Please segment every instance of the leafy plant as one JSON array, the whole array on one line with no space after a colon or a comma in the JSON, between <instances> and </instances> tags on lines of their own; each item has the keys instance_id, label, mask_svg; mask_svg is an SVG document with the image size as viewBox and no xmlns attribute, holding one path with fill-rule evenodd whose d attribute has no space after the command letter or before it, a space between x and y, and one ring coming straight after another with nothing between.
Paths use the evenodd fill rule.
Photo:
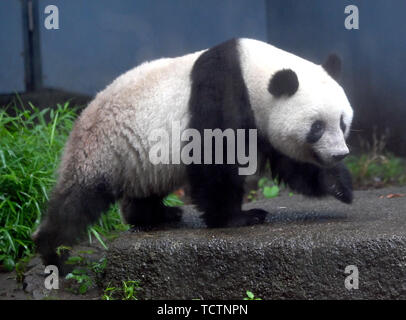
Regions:
<instances>
[{"instance_id":1,"label":"leafy plant","mask_svg":"<svg viewBox=\"0 0 406 320\"><path fill-rule=\"evenodd\" d=\"M249 191L249 192L247 196L247 200L251 202L253 202L257 200L257 190L253 190Z\"/></svg>"},{"instance_id":2,"label":"leafy plant","mask_svg":"<svg viewBox=\"0 0 406 320\"><path fill-rule=\"evenodd\" d=\"M101 273L105 270L107 263L107 259L104 257L97 262L92 262L90 265L92 271L97 274L97 273Z\"/></svg>"},{"instance_id":3,"label":"leafy plant","mask_svg":"<svg viewBox=\"0 0 406 320\"><path fill-rule=\"evenodd\" d=\"M63 251L68 251L72 250L72 247L68 246L61 245L57 247L56 252L57 255L60 256L63 254Z\"/></svg>"},{"instance_id":4,"label":"leafy plant","mask_svg":"<svg viewBox=\"0 0 406 320\"><path fill-rule=\"evenodd\" d=\"M163 199L163 202L165 206L174 207L179 206L183 206L184 204L184 202L180 199L179 198L176 194L172 193L171 193Z\"/></svg>"},{"instance_id":5,"label":"leafy plant","mask_svg":"<svg viewBox=\"0 0 406 320\"><path fill-rule=\"evenodd\" d=\"M25 270L26 272L27 266L33 255L28 255L30 256L26 256L18 261L15 266L16 276L16 280L21 283L23 281Z\"/></svg>"},{"instance_id":6,"label":"leafy plant","mask_svg":"<svg viewBox=\"0 0 406 320\"><path fill-rule=\"evenodd\" d=\"M60 154L76 117L76 111L66 103L54 109L48 108L41 110L30 104L28 108L12 106L9 114L5 109L0 110L0 265L9 270L13 269L18 259L28 256L33 252L33 244L31 235L38 225L42 214L46 207L49 192L55 182L55 172L59 162ZM105 214L92 226L88 228L88 237L91 243L95 237L105 248L108 248L102 237L108 238L112 231L128 230L129 226L122 223L117 205L112 207L109 212ZM61 246L59 253L70 248Z\"/></svg>"},{"instance_id":7,"label":"leafy plant","mask_svg":"<svg viewBox=\"0 0 406 320\"><path fill-rule=\"evenodd\" d=\"M107 287L104 291L104 293L102 297L102 300L137 300L137 299L136 295L138 290L140 289L139 282L137 281L127 280L129 281L122 281L122 286L121 288L113 287Z\"/></svg>"},{"instance_id":8,"label":"leafy plant","mask_svg":"<svg viewBox=\"0 0 406 320\"><path fill-rule=\"evenodd\" d=\"M262 189L262 192L265 198L267 198L267 199L276 197L279 195L280 189L278 185L272 180L268 178L264 177L258 181L258 186L261 191Z\"/></svg>"},{"instance_id":9,"label":"leafy plant","mask_svg":"<svg viewBox=\"0 0 406 320\"><path fill-rule=\"evenodd\" d=\"M392 184L402 184L406 183L406 165L404 160L391 154L388 154L377 156L370 154L365 154L358 156L351 156L345 161L351 173L356 187L360 188L377 187L381 187Z\"/></svg>"},{"instance_id":10,"label":"leafy plant","mask_svg":"<svg viewBox=\"0 0 406 320\"><path fill-rule=\"evenodd\" d=\"M345 162L351 172L354 182L355 187L362 189L374 187L382 187L393 184L397 185L402 184L406 184L406 161L386 151L386 144L388 137L388 132L384 132L379 135L375 127L370 139L360 139L360 146L364 153L357 155L352 155L347 158Z\"/></svg>"},{"instance_id":11,"label":"leafy plant","mask_svg":"<svg viewBox=\"0 0 406 320\"><path fill-rule=\"evenodd\" d=\"M244 300L263 300L260 298L255 297L253 293L252 292L247 290L246 293L247 297L244 298Z\"/></svg>"},{"instance_id":12,"label":"leafy plant","mask_svg":"<svg viewBox=\"0 0 406 320\"><path fill-rule=\"evenodd\" d=\"M91 277L87 274L88 270L84 268L80 269L74 269L71 273L67 274L65 278L68 280L71 279L77 282L78 286L79 285L77 289L73 289L73 291L77 290L77 293L81 294L85 294L91 287L93 283Z\"/></svg>"},{"instance_id":13,"label":"leafy plant","mask_svg":"<svg viewBox=\"0 0 406 320\"><path fill-rule=\"evenodd\" d=\"M41 214L48 199L48 191L55 181L53 175L57 165L60 151L72 126L75 116L75 112L68 108L68 103L59 106L54 110L49 109L39 110L31 104L29 109L18 110L14 106L14 116L8 114L4 109L0 110L0 243L0 261L5 267L10 268L14 266L17 259L31 254L33 250L33 244L31 238L31 234L39 222Z\"/></svg>"},{"instance_id":14,"label":"leafy plant","mask_svg":"<svg viewBox=\"0 0 406 320\"><path fill-rule=\"evenodd\" d=\"M66 262L66 264L70 264L78 266L70 273L66 277L67 280L71 279L75 281L76 285L71 289L74 293L85 294L93 284L93 279L91 276L91 271L94 274L96 282L100 284L100 274L104 271L106 267L107 261L105 257L96 262L92 262L87 259L84 255L93 253L93 250L87 250L85 251L79 251L77 256L70 256Z\"/></svg>"},{"instance_id":15,"label":"leafy plant","mask_svg":"<svg viewBox=\"0 0 406 320\"><path fill-rule=\"evenodd\" d=\"M263 192L265 198L273 198L278 196L280 191L278 186L274 185L275 186L268 186L264 187Z\"/></svg>"}]
</instances>

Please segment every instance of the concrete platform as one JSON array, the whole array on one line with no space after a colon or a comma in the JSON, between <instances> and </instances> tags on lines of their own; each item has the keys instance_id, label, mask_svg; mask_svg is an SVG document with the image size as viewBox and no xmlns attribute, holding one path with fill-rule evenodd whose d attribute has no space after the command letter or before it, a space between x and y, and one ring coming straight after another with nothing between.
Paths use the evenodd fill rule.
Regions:
<instances>
[{"instance_id":1,"label":"concrete platform","mask_svg":"<svg viewBox=\"0 0 406 320\"><path fill-rule=\"evenodd\" d=\"M180 225L168 230L148 232L127 232L110 244L106 274L106 283L118 284L123 280L140 280L142 289L139 298L151 299L242 299L247 289L263 299L406 299L406 197L380 198L391 193L406 193L406 187L356 192L354 204L350 206L340 203L334 199L316 200L306 199L298 195L283 195L274 199L248 204L247 208L257 207L269 210L268 221L265 225L231 229L206 229L195 210L190 206L185 207L184 219ZM359 272L359 289L348 290L343 283L348 275L344 271L348 265L355 265Z\"/></svg>"}]
</instances>

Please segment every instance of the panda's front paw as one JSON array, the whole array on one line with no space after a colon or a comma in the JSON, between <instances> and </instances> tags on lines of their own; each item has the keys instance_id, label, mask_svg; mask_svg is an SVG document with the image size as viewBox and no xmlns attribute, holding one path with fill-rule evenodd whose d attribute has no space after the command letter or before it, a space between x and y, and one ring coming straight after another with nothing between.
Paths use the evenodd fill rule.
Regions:
<instances>
[{"instance_id":1,"label":"panda's front paw","mask_svg":"<svg viewBox=\"0 0 406 320\"><path fill-rule=\"evenodd\" d=\"M348 204L352 203L353 199L353 191L352 180L351 175L349 171L343 163L341 163L334 168L327 171L326 180L327 187L328 193L335 197L337 199L343 202Z\"/></svg>"},{"instance_id":2,"label":"panda's front paw","mask_svg":"<svg viewBox=\"0 0 406 320\"><path fill-rule=\"evenodd\" d=\"M250 209L252 210L241 211L241 212L234 215L233 216L230 220L228 224L229 227L234 227L249 226L257 224L263 224L268 213L267 211L260 209Z\"/></svg>"}]
</instances>

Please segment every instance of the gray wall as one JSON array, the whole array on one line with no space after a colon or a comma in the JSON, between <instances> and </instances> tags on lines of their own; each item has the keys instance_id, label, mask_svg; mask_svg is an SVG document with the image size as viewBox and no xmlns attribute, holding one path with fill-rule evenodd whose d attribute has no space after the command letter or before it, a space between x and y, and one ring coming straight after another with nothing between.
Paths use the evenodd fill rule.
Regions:
<instances>
[{"instance_id":1,"label":"gray wall","mask_svg":"<svg viewBox=\"0 0 406 320\"><path fill-rule=\"evenodd\" d=\"M266 40L265 1L227 0L218 1L214 0L136 0L68 0L39 0L41 16L40 21L45 19L44 9L47 4L58 5L60 18L60 30L47 30L42 23L40 30L44 86L62 88L66 90L92 94L102 89L118 75L124 71L144 61L165 56L175 56L206 48L233 37L245 36ZM23 71L21 27L21 16L18 0L0 0L0 28L1 44L5 39L9 51L0 50L0 93L23 89Z\"/></svg>"},{"instance_id":2,"label":"gray wall","mask_svg":"<svg viewBox=\"0 0 406 320\"><path fill-rule=\"evenodd\" d=\"M8 92L20 91L24 89L24 73L23 52L22 19L21 6L19 1L13 0L1 0L0 3L0 93Z\"/></svg>"}]
</instances>

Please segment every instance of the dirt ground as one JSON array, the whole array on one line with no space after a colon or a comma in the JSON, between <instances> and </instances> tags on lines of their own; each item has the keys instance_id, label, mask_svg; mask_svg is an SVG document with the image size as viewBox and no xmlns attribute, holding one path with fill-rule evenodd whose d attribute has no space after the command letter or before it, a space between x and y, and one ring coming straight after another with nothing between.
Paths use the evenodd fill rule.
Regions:
<instances>
[{"instance_id":1,"label":"dirt ground","mask_svg":"<svg viewBox=\"0 0 406 320\"><path fill-rule=\"evenodd\" d=\"M26 267L23 277L19 280L16 271L0 273L0 300L40 300L44 299L59 300L94 300L101 299L103 293L98 281L102 278L103 274L97 275L89 269L89 273L91 280L91 284L88 290L83 294L78 293L78 283L74 280L67 280L63 277L60 277L59 284L59 290L49 290L45 289L44 283L46 275L44 272L45 267L38 256L34 256L29 262ZM71 256L80 256L88 263L99 261L105 256L106 250L102 248L100 244L94 243L90 245L86 243L83 245L79 245L72 251Z\"/></svg>"}]
</instances>

